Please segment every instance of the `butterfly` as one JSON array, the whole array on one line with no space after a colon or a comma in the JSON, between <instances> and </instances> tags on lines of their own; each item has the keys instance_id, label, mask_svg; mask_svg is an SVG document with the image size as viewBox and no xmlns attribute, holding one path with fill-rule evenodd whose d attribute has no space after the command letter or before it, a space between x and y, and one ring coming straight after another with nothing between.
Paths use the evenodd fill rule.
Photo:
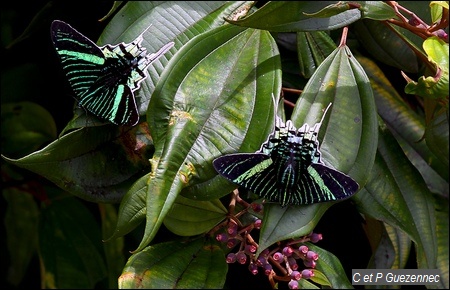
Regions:
<instances>
[{"instance_id":1,"label":"butterfly","mask_svg":"<svg viewBox=\"0 0 450 290\"><path fill-rule=\"evenodd\" d=\"M326 109L320 122L311 127L306 123L297 130L289 119L285 124L277 115L274 130L256 153L240 153L224 155L215 159L213 165L216 171L225 178L243 187L272 202L278 202L283 207L287 205L302 205L339 200L348 198L358 191L359 187L358 183L349 176L337 170L323 164L319 148L318 133L330 104Z\"/></svg>"},{"instance_id":2,"label":"butterfly","mask_svg":"<svg viewBox=\"0 0 450 290\"><path fill-rule=\"evenodd\" d=\"M106 120L117 125L124 125L135 126L139 120L139 114L135 99L134 92L140 88L140 84L147 76L147 67L171 48L175 44L171 42L165 45L155 53L148 54L146 48L141 45L144 31L131 43L121 43L114 45L107 45L100 47L66 23L55 19L51 25L51 37L65 73L78 101L80 106L101 119Z\"/></svg>"}]
</instances>

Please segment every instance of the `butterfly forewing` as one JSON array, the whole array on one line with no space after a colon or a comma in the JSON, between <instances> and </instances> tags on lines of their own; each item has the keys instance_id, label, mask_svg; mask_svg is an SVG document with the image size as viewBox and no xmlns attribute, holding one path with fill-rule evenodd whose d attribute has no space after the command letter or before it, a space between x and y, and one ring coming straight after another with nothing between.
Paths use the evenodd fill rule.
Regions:
<instances>
[{"instance_id":1,"label":"butterfly forewing","mask_svg":"<svg viewBox=\"0 0 450 290\"><path fill-rule=\"evenodd\" d=\"M347 175L341 172L322 164L313 163L308 169L309 174L314 180L315 185L320 187L319 194L315 196L314 202L330 201L343 199L349 197L359 190L359 184Z\"/></svg>"},{"instance_id":2,"label":"butterfly forewing","mask_svg":"<svg viewBox=\"0 0 450 290\"><path fill-rule=\"evenodd\" d=\"M64 22L55 20L52 24L51 31L52 40L56 50L60 58L63 69L76 95L77 99L81 99L83 95L95 82L101 75L103 66L105 60L102 51L90 40L81 34Z\"/></svg>"}]
</instances>

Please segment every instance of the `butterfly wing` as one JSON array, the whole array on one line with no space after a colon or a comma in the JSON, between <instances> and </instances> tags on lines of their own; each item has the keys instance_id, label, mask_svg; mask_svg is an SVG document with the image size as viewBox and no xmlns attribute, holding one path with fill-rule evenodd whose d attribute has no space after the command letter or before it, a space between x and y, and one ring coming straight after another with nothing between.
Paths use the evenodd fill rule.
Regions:
<instances>
[{"instance_id":1,"label":"butterfly wing","mask_svg":"<svg viewBox=\"0 0 450 290\"><path fill-rule=\"evenodd\" d=\"M221 156L213 161L213 165L217 172L229 180L273 202L278 202L283 206L290 204L297 205L301 205L340 200L352 196L359 188L358 183L348 176L336 170L322 164L314 163L307 168L307 174L302 174L299 179L298 183L293 187L286 187L279 183L275 167L273 162L269 155L258 153L242 153L240 154L232 154Z\"/></svg>"},{"instance_id":2,"label":"butterfly wing","mask_svg":"<svg viewBox=\"0 0 450 290\"><path fill-rule=\"evenodd\" d=\"M98 117L109 121L117 125L127 125L134 126L139 120L139 116L137 107L133 92L126 84L120 82L117 78L117 66L118 59L113 57L107 58L101 49L93 42L66 23L61 21L55 20L51 26L51 34L54 45L62 63L63 69L81 106Z\"/></svg>"},{"instance_id":3,"label":"butterfly wing","mask_svg":"<svg viewBox=\"0 0 450 290\"><path fill-rule=\"evenodd\" d=\"M351 196L359 190L359 184L346 174L331 168L323 164L316 163L312 163L307 169L308 174L303 174L301 177L297 187L293 196L294 196L293 204L308 204L340 200Z\"/></svg>"},{"instance_id":4,"label":"butterfly wing","mask_svg":"<svg viewBox=\"0 0 450 290\"><path fill-rule=\"evenodd\" d=\"M239 153L235 154L230 154L219 157L213 161L214 168L224 177L233 182L251 191L272 201L279 201L274 199L277 195L277 183L272 160L269 155L258 153Z\"/></svg>"},{"instance_id":5,"label":"butterfly wing","mask_svg":"<svg viewBox=\"0 0 450 290\"><path fill-rule=\"evenodd\" d=\"M108 120L114 124L119 125L126 125L133 126L137 124L139 120L139 116L137 106L134 95L130 88L126 85L122 84L111 86L105 85L104 80L103 82L101 76L97 82L96 82L89 88L80 101L80 105L89 111L104 119Z\"/></svg>"},{"instance_id":6,"label":"butterfly wing","mask_svg":"<svg viewBox=\"0 0 450 290\"><path fill-rule=\"evenodd\" d=\"M58 20L54 20L51 26L51 37L55 48L60 58L63 69L78 100L82 100L85 94L102 74L102 69L105 62L105 58L102 52L98 46L66 23Z\"/></svg>"}]
</instances>

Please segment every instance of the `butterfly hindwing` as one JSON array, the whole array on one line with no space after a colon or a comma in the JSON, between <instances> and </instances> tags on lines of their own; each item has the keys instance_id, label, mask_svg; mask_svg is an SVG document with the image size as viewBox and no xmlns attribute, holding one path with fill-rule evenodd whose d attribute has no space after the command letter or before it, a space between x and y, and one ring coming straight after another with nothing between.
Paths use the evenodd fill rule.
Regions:
<instances>
[{"instance_id":1,"label":"butterfly hindwing","mask_svg":"<svg viewBox=\"0 0 450 290\"><path fill-rule=\"evenodd\" d=\"M231 154L219 157L213 161L213 166L215 167L216 171L229 180L239 185L256 193L261 192L266 192L267 195L274 196L277 194L276 180L276 176L274 173L274 167L270 156L260 153L238 153L236 154Z\"/></svg>"},{"instance_id":2,"label":"butterfly hindwing","mask_svg":"<svg viewBox=\"0 0 450 290\"><path fill-rule=\"evenodd\" d=\"M84 98L80 100L80 105L89 111L96 112L104 118L115 124L132 125L136 124L139 120L137 105L133 94L130 88L126 85L108 86L103 86L101 82L97 82L85 93Z\"/></svg>"},{"instance_id":3,"label":"butterfly hindwing","mask_svg":"<svg viewBox=\"0 0 450 290\"><path fill-rule=\"evenodd\" d=\"M307 168L308 174L302 175L301 181L296 195L299 202L298 204L308 204L340 200L352 196L359 188L358 183L348 176L341 172L322 164L317 163L313 163Z\"/></svg>"}]
</instances>

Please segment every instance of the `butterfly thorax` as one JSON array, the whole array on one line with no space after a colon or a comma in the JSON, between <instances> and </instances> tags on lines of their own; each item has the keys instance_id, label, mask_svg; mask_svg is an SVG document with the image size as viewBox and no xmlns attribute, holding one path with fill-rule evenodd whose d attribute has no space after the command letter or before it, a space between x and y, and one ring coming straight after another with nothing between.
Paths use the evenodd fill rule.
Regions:
<instances>
[{"instance_id":1,"label":"butterfly thorax","mask_svg":"<svg viewBox=\"0 0 450 290\"><path fill-rule=\"evenodd\" d=\"M314 159L313 157L316 152L318 153L318 144L308 139L305 139L305 132L298 130L290 130L290 124L287 125L289 126L280 128L278 138L273 138L269 141L271 149L270 156L274 164L275 170L277 174L278 187L280 191L289 192L295 190L301 176L307 173L307 168L310 166Z\"/></svg>"},{"instance_id":2,"label":"butterfly thorax","mask_svg":"<svg viewBox=\"0 0 450 290\"><path fill-rule=\"evenodd\" d=\"M112 83L128 85L133 92L140 87L140 82L146 78L146 70L150 62L146 57L147 53L146 49L139 44L142 40L139 36L136 40L129 44L120 43L120 44L114 46L108 45L102 47L102 51L107 57L102 70L102 77Z\"/></svg>"}]
</instances>

